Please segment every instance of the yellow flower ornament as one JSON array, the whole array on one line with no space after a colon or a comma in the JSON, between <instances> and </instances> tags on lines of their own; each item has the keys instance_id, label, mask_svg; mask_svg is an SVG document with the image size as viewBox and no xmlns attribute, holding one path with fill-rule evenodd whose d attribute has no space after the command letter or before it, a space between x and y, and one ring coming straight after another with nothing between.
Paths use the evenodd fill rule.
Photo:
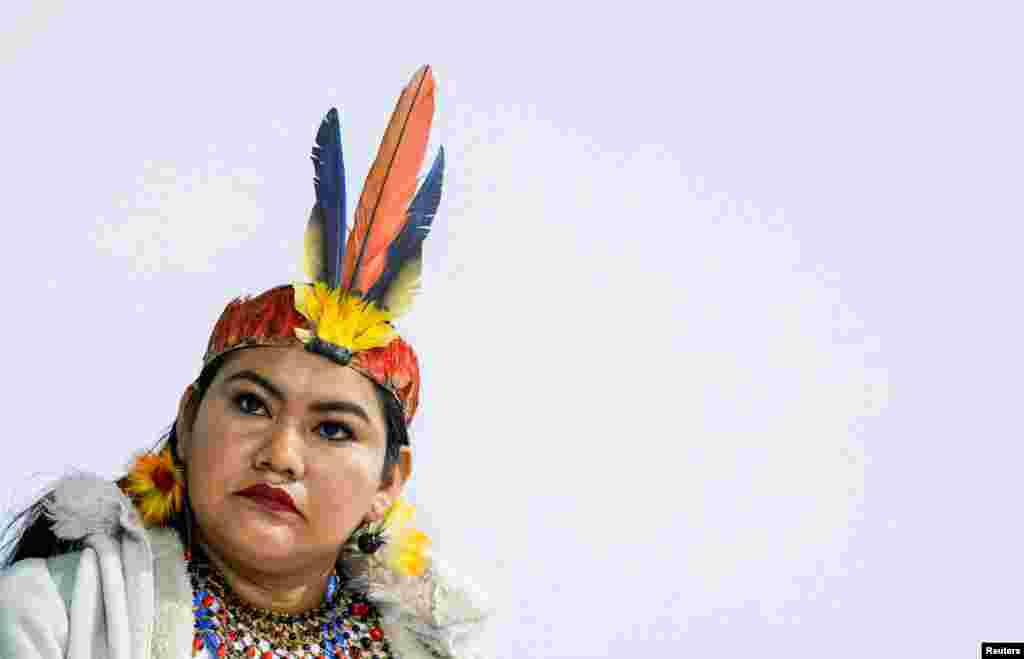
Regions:
<instances>
[{"instance_id":1,"label":"yellow flower ornament","mask_svg":"<svg viewBox=\"0 0 1024 659\"><path fill-rule=\"evenodd\" d=\"M429 548L432 540L424 533L413 527L411 523L415 508L410 504L399 499L389 508L384 517L383 524L389 539L384 547L384 561L392 570L407 576L421 576L429 564Z\"/></svg>"},{"instance_id":2,"label":"yellow flower ornament","mask_svg":"<svg viewBox=\"0 0 1024 659\"><path fill-rule=\"evenodd\" d=\"M157 526L165 524L173 514L180 510L185 487L184 474L176 463L168 446L158 454L144 453L137 457L128 474L125 491L133 499L147 526Z\"/></svg>"}]
</instances>

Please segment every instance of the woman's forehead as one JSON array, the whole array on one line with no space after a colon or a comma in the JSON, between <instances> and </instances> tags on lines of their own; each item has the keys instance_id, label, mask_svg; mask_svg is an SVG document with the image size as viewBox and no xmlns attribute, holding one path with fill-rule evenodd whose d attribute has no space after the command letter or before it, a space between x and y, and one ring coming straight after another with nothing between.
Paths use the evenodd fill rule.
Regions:
<instances>
[{"instance_id":1,"label":"woman's forehead","mask_svg":"<svg viewBox=\"0 0 1024 659\"><path fill-rule=\"evenodd\" d=\"M289 398L351 400L369 403L375 400L374 384L354 369L339 366L328 359L297 347L253 347L235 351L224 364L217 378L222 382L238 380L240 375L255 374L273 385Z\"/></svg>"}]
</instances>

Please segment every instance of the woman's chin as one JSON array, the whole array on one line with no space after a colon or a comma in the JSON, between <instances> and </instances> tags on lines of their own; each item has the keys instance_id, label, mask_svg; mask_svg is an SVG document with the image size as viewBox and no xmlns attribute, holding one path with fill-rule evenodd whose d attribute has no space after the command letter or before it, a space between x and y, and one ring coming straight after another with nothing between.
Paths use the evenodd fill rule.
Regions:
<instances>
[{"instance_id":1,"label":"woman's chin","mask_svg":"<svg viewBox=\"0 0 1024 659\"><path fill-rule=\"evenodd\" d=\"M247 548L250 552L262 554L287 555L295 552L299 543L298 534L294 528L270 525L263 523L252 523L238 526L233 534L237 538L238 544Z\"/></svg>"},{"instance_id":2,"label":"woman's chin","mask_svg":"<svg viewBox=\"0 0 1024 659\"><path fill-rule=\"evenodd\" d=\"M223 528L220 535L230 538L229 543L235 547L237 553L243 553L254 560L265 560L269 561L286 559L295 555L300 545L301 526L290 519L283 519L282 515L266 512L256 509L249 509L232 516L231 525Z\"/></svg>"},{"instance_id":3,"label":"woman's chin","mask_svg":"<svg viewBox=\"0 0 1024 659\"><path fill-rule=\"evenodd\" d=\"M278 564L294 559L298 552L299 547L296 539L270 529L248 528L246 529L237 529L231 534L230 547L225 548L239 560L254 567L265 566L272 564Z\"/></svg>"}]
</instances>

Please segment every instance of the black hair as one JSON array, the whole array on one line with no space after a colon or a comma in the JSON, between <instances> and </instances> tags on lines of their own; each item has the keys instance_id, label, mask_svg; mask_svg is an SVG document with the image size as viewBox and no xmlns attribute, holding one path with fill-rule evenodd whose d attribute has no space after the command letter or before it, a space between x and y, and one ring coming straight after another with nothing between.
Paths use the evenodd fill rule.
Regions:
<instances>
[{"instance_id":1,"label":"black hair","mask_svg":"<svg viewBox=\"0 0 1024 659\"><path fill-rule=\"evenodd\" d=\"M0 570L26 558L46 558L82 548L81 541L62 540L55 535L51 527L52 522L44 513L46 504L52 497L54 492L51 488L37 501L14 517L0 535L11 537L0 546ZM403 406L392 393L381 385L374 383L375 390L382 409L386 428L386 448L381 480L387 483L393 474L393 470L399 459L401 448L410 444ZM196 397L194 405L198 406L217 373L226 361L225 354L207 364L196 383ZM176 460L178 436L173 422L156 446L166 443L170 447ZM169 520L169 525L177 531L183 544L187 544L185 516L179 513ZM125 484L127 477L122 477L115 482L120 486Z\"/></svg>"}]
</instances>

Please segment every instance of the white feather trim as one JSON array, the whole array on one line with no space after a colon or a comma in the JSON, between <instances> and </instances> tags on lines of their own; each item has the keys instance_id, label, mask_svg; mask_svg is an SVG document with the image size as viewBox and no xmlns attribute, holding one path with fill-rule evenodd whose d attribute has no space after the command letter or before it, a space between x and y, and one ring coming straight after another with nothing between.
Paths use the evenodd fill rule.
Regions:
<instances>
[{"instance_id":1,"label":"white feather trim","mask_svg":"<svg viewBox=\"0 0 1024 659\"><path fill-rule=\"evenodd\" d=\"M437 655L432 652L419 638L405 627L397 623L382 622L382 628L392 650L392 655L401 659L437 659Z\"/></svg>"},{"instance_id":2,"label":"white feather trim","mask_svg":"<svg viewBox=\"0 0 1024 659\"><path fill-rule=\"evenodd\" d=\"M413 636L437 656L455 659L469 659L480 656L472 644L492 612L486 597L478 587L468 579L457 574L434 555L428 569L421 577L406 577L389 569L377 560L371 561L369 573L370 583L368 597L378 608L385 624L394 624L406 634Z\"/></svg>"},{"instance_id":3,"label":"white feather trim","mask_svg":"<svg viewBox=\"0 0 1024 659\"><path fill-rule=\"evenodd\" d=\"M156 612L153 631L152 659L178 659L191 656L192 633L194 624L192 606L193 592L182 555L184 549L176 531L170 528L156 527L147 531L153 550L156 599Z\"/></svg>"},{"instance_id":4,"label":"white feather trim","mask_svg":"<svg viewBox=\"0 0 1024 659\"><path fill-rule=\"evenodd\" d=\"M94 533L113 535L121 528L140 529L141 522L134 506L115 483L89 473L77 473L63 477L57 482L53 494L45 499L44 512L53 523L53 531L57 537L66 540L77 540Z\"/></svg>"}]
</instances>

